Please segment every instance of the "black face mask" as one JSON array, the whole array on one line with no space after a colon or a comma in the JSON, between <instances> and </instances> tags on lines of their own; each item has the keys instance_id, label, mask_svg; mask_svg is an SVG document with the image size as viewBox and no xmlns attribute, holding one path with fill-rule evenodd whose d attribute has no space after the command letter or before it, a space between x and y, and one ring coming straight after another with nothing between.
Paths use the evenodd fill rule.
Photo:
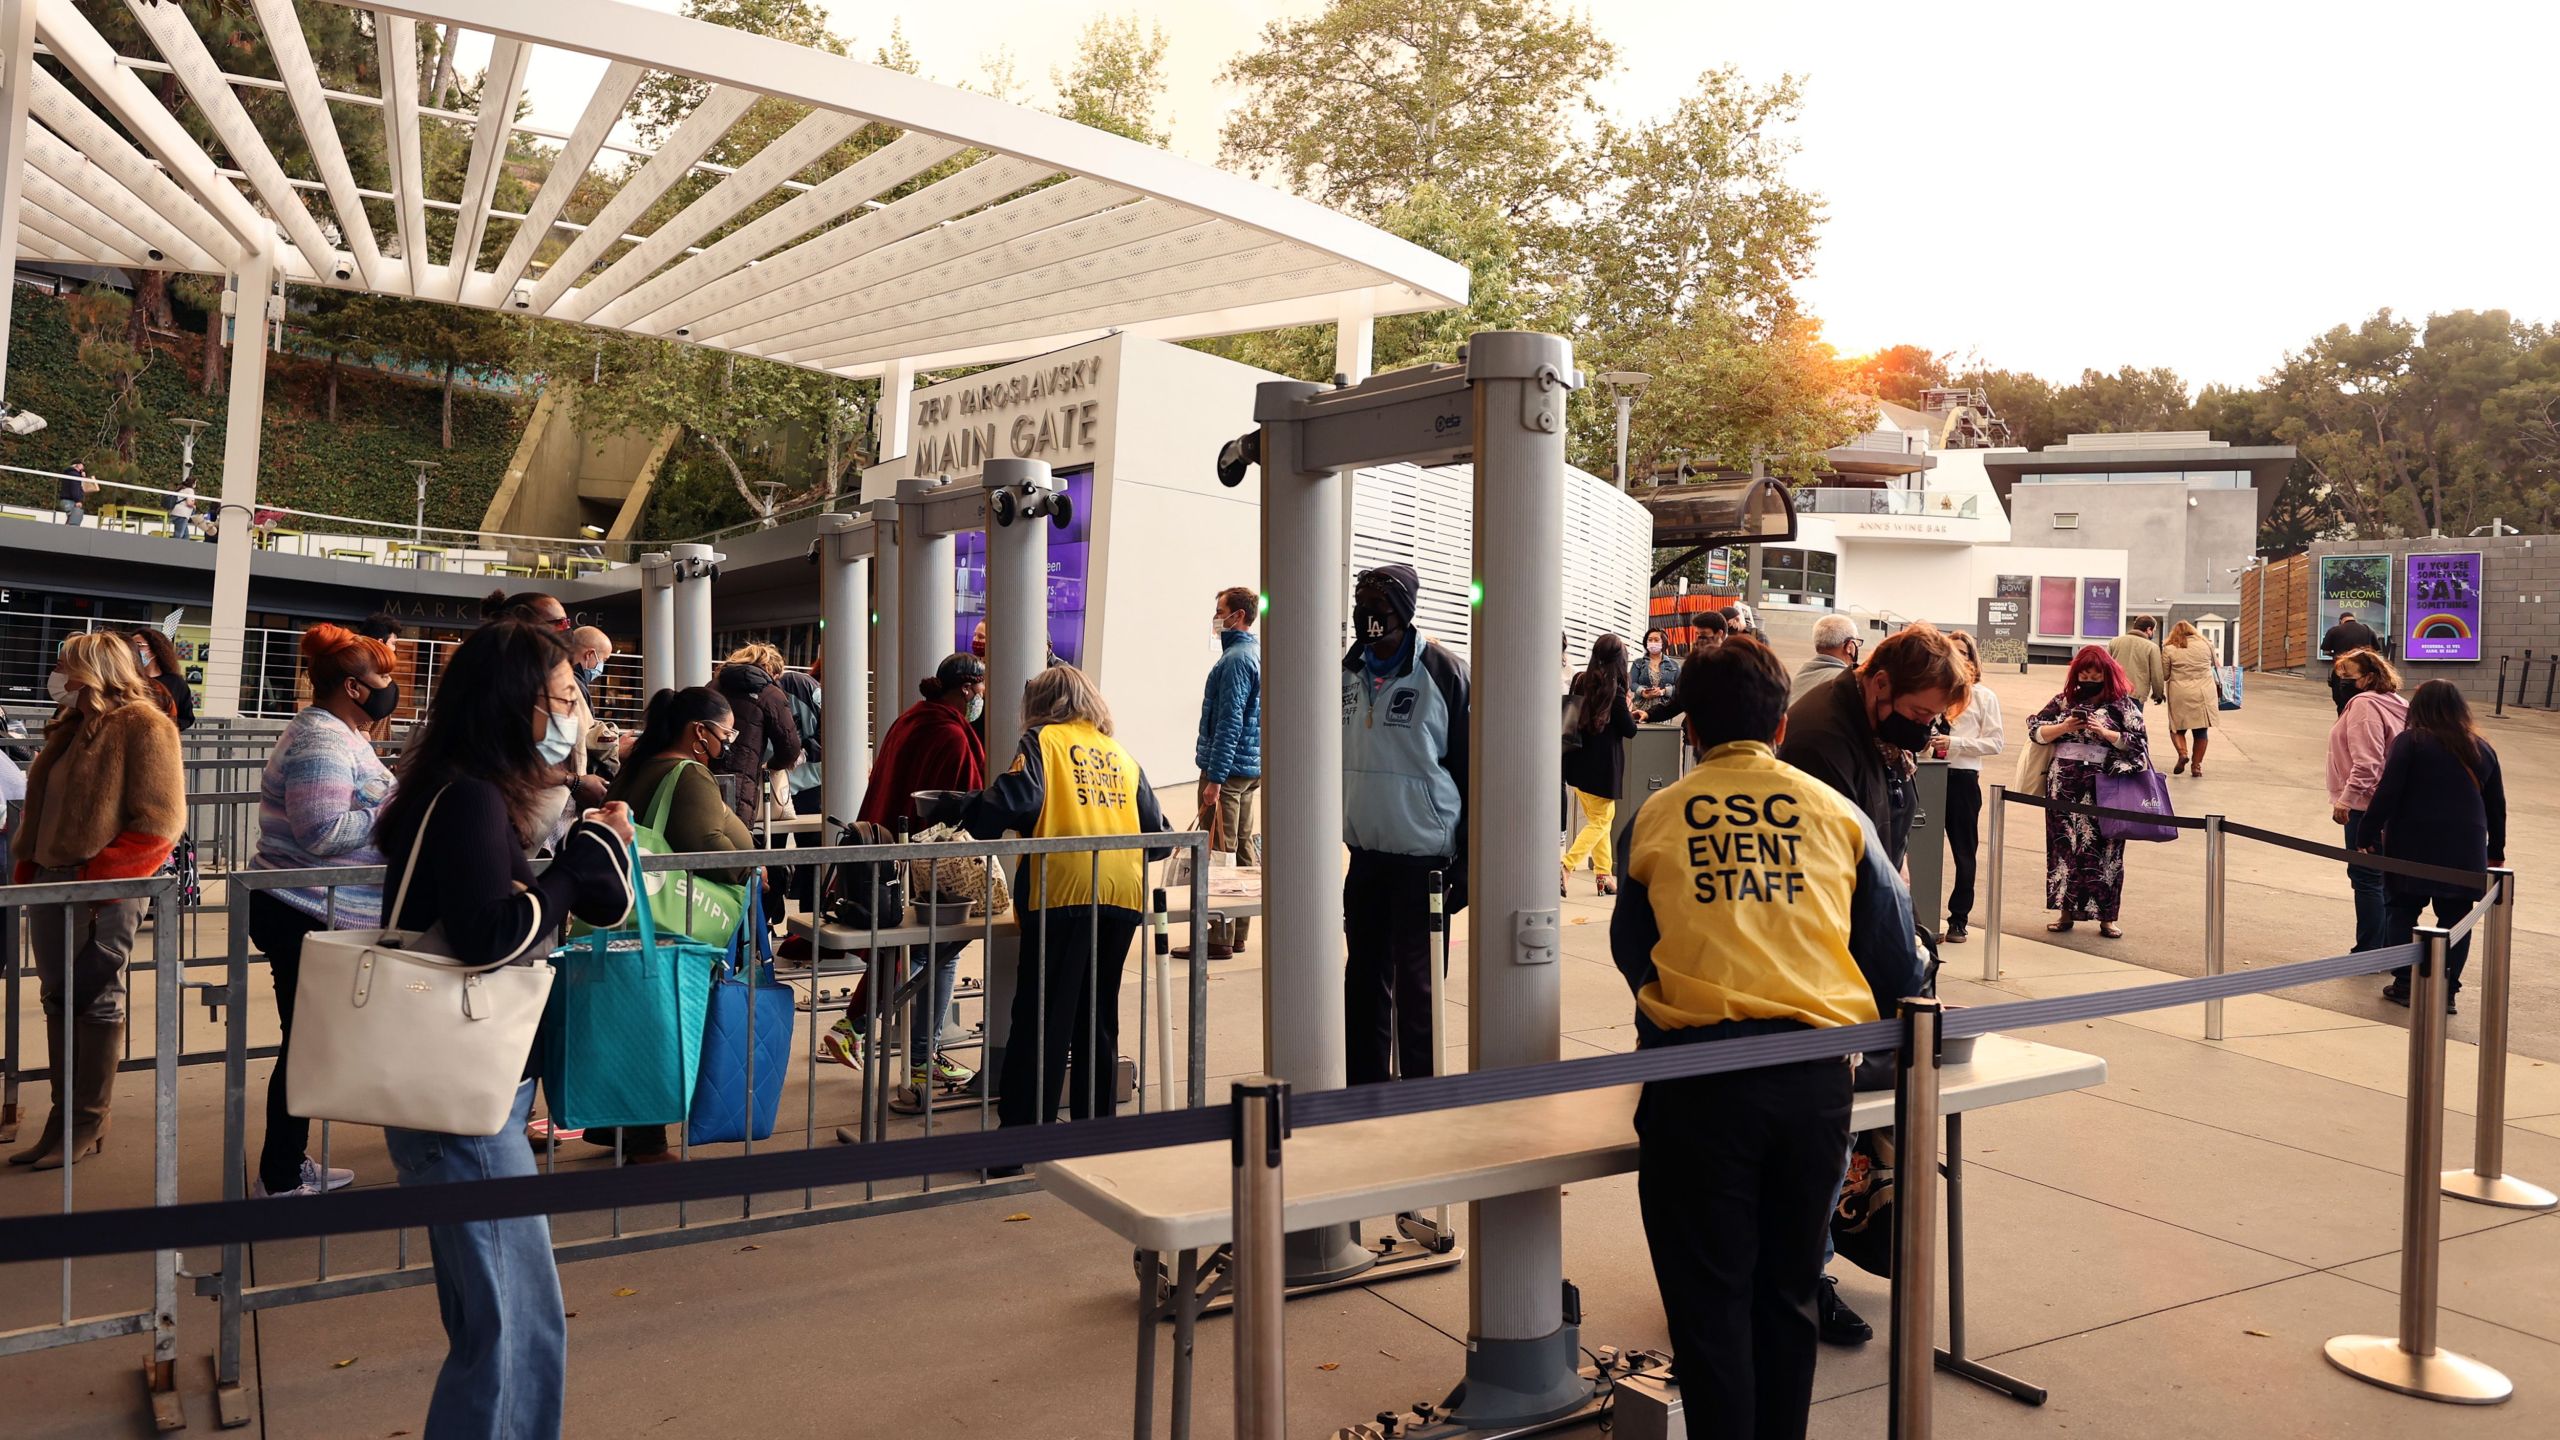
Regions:
<instances>
[{"instance_id":1,"label":"black face mask","mask_svg":"<svg viewBox=\"0 0 2560 1440\"><path fill-rule=\"evenodd\" d=\"M395 680L369 693L361 704L362 711L369 719L378 722L389 718L398 708L400 696L400 685Z\"/></svg>"},{"instance_id":2,"label":"black face mask","mask_svg":"<svg viewBox=\"0 0 2560 1440\"><path fill-rule=\"evenodd\" d=\"M2096 698L2103 689L2103 681L2076 681L2073 688L2076 697L2086 700Z\"/></svg>"},{"instance_id":3,"label":"black face mask","mask_svg":"<svg viewBox=\"0 0 2560 1440\"><path fill-rule=\"evenodd\" d=\"M1353 618L1355 633L1363 642L1376 641L1400 625L1387 611L1364 604L1355 603Z\"/></svg>"},{"instance_id":4,"label":"black face mask","mask_svg":"<svg viewBox=\"0 0 2560 1440\"><path fill-rule=\"evenodd\" d=\"M1876 727L1877 736L1886 743L1905 750L1918 751L1928 746L1931 737L1928 724L1913 720L1897 711L1889 711Z\"/></svg>"},{"instance_id":5,"label":"black face mask","mask_svg":"<svg viewBox=\"0 0 2560 1440\"><path fill-rule=\"evenodd\" d=\"M727 760L737 745L734 737L726 741L717 743L704 763L711 766L717 766ZM709 736L709 739L716 741L717 736Z\"/></svg>"}]
</instances>

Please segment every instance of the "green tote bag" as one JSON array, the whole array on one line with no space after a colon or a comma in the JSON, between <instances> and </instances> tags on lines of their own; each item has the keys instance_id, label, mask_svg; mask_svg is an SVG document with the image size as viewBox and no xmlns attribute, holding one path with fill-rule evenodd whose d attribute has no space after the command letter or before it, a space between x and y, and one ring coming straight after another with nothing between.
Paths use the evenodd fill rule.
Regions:
<instances>
[{"instance_id":1,"label":"green tote bag","mask_svg":"<svg viewBox=\"0 0 2560 1440\"><path fill-rule=\"evenodd\" d=\"M693 872L645 871L641 875L656 920L664 929L724 950L730 946L747 914L746 886L724 883ZM663 836L677 782L686 767L697 763L686 759L669 772L654 793L644 820L634 826L637 849L643 856L682 853Z\"/></svg>"}]
</instances>

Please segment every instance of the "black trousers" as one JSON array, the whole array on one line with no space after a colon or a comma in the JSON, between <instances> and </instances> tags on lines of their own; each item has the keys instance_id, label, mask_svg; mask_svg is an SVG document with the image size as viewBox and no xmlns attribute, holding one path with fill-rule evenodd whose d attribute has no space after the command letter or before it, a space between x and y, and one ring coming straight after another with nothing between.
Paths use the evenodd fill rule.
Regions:
<instances>
[{"instance_id":1,"label":"black trousers","mask_svg":"<svg viewBox=\"0 0 2560 1440\"><path fill-rule=\"evenodd\" d=\"M2409 943L2423 914L2432 906L2436 925L2450 929L2466 918L2479 901L2472 897L2410 894L2387 892L2383 913L2382 949ZM2458 993L2467 963L2470 937L2466 936L2448 947L2447 995ZM2390 973L2394 983L2405 988L2411 983L2411 967L2396 967Z\"/></svg>"},{"instance_id":2,"label":"black trousers","mask_svg":"<svg viewBox=\"0 0 2560 1440\"><path fill-rule=\"evenodd\" d=\"M1080 1119L1112 1115L1116 1110L1118 1000L1123 968L1140 919L1136 911L1110 906L1085 905L1023 911L1020 917L1019 959L1010 1030L1003 1056L997 1107L1002 1126L1029 1125L1055 1119L1062 1087L1067 1089L1071 1116Z\"/></svg>"},{"instance_id":3,"label":"black trousers","mask_svg":"<svg viewBox=\"0 0 2560 1440\"><path fill-rule=\"evenodd\" d=\"M1946 911L1949 928L1967 926L1974 907L1982 807L1984 796L1980 771L1950 768L1947 772L1946 833L1953 861L1953 876Z\"/></svg>"},{"instance_id":4,"label":"black trousers","mask_svg":"<svg viewBox=\"0 0 2560 1440\"><path fill-rule=\"evenodd\" d=\"M1852 1078L1848 1065L1835 1059L1647 1084L1637 1113L1640 1206L1693 1440L1800 1440L1806 1434L1818 1344L1816 1300L1823 1262L1823 1239L1849 1136Z\"/></svg>"},{"instance_id":5,"label":"black trousers","mask_svg":"<svg viewBox=\"0 0 2560 1440\"><path fill-rule=\"evenodd\" d=\"M306 935L324 928L323 924L266 891L250 894L249 929L251 941L268 959L280 1024L279 1050L268 1081L265 1100L265 1130L256 1173L270 1193L282 1193L300 1185L300 1167L308 1150L311 1121L291 1114L287 1107L289 1050L295 1008L301 950Z\"/></svg>"},{"instance_id":6,"label":"black trousers","mask_svg":"<svg viewBox=\"0 0 2560 1440\"><path fill-rule=\"evenodd\" d=\"M1434 1074L1431 1026L1432 943L1429 928L1428 874L1449 869L1449 861L1389 856L1353 849L1343 890L1347 954L1345 989L1347 1083L1353 1085ZM1391 1055L1400 1061L1400 1070L1391 1072Z\"/></svg>"}]
</instances>

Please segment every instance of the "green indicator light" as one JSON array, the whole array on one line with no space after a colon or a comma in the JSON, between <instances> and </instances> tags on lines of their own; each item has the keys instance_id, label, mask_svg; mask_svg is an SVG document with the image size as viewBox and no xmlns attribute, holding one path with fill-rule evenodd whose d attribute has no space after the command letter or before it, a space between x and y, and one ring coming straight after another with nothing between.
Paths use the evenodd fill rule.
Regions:
<instances>
[{"instance_id":1,"label":"green indicator light","mask_svg":"<svg viewBox=\"0 0 2560 1440\"><path fill-rule=\"evenodd\" d=\"M1469 593L1471 608L1481 608L1485 593L1483 583L1479 580L1471 581Z\"/></svg>"},{"instance_id":2,"label":"green indicator light","mask_svg":"<svg viewBox=\"0 0 2560 1440\"><path fill-rule=\"evenodd\" d=\"M1268 592L1262 592L1259 597L1259 613L1267 614L1271 607L1271 601Z\"/></svg>"}]
</instances>

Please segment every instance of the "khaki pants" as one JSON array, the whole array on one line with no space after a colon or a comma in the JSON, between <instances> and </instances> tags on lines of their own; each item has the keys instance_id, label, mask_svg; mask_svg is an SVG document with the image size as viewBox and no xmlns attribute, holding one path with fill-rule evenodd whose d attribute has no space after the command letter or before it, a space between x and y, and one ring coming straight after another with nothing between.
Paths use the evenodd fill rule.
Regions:
<instances>
[{"instance_id":1,"label":"khaki pants","mask_svg":"<svg viewBox=\"0 0 2560 1440\"><path fill-rule=\"evenodd\" d=\"M31 961L39 975L41 1004L47 1015L65 1014L64 967L66 954L70 962L69 1018L76 1022L120 1024L125 1020L124 968L147 902L143 899L27 906ZM39 869L33 878L37 884L65 883L79 878L76 868Z\"/></svg>"},{"instance_id":2,"label":"khaki pants","mask_svg":"<svg viewBox=\"0 0 2560 1440\"><path fill-rule=\"evenodd\" d=\"M1232 854L1239 865L1255 864L1258 848L1254 831L1256 802L1261 784L1260 777L1247 778L1239 777L1227 781L1221 787L1218 809L1218 852Z\"/></svg>"}]
</instances>

